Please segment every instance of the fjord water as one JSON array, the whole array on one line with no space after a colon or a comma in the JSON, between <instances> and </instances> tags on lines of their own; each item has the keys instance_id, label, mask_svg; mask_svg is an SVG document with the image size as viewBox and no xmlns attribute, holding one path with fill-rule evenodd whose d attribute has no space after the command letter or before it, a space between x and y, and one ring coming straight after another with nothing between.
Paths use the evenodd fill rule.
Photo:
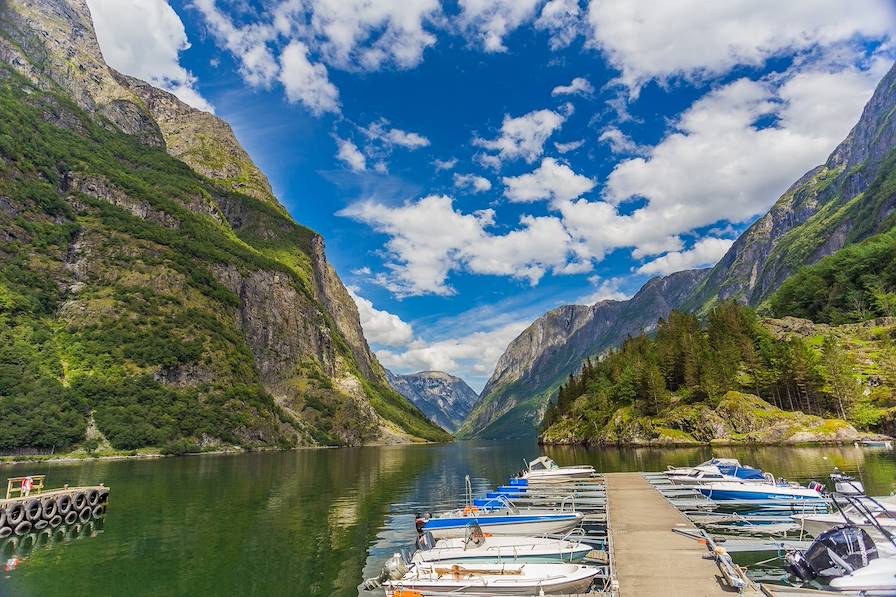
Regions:
<instances>
[{"instance_id":1,"label":"fjord water","mask_svg":"<svg viewBox=\"0 0 896 597\"><path fill-rule=\"evenodd\" d=\"M661 470L668 464L683 465L702 461L713 455L732 456L794 480L823 479L834 466L861 476L871 494L889 494L895 489L896 459L893 452L846 447L775 448L593 449L537 446L533 440L496 443L460 442L446 445L394 446L181 457L152 460L95 461L73 464L24 464L0 468L0 484L8 476L49 472L49 485L105 483L112 488L109 508L101 534L35 548L0 581L0 595L247 595L356 596L362 579L377 574L387 556L412 542L415 511L454 508L462 498L464 475L469 474L478 492L496 486L522 466L522 459L545 453L561 464L588 463L605 472Z\"/></svg>"}]
</instances>

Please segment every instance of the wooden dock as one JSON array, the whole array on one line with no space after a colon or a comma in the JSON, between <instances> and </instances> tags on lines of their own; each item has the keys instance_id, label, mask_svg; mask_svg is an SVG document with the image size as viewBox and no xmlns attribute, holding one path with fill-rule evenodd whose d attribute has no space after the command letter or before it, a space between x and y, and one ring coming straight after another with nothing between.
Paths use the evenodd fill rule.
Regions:
<instances>
[{"instance_id":1,"label":"wooden dock","mask_svg":"<svg viewBox=\"0 0 896 597\"><path fill-rule=\"evenodd\" d=\"M696 541L672 532L672 528L695 530L693 524L654 488L647 482L642 473L614 473L605 475L609 528L612 547L614 572L620 597L658 596L667 597L702 597L729 596L736 593L725 589L720 579L720 572L713 560L703 559L708 549Z\"/></svg>"}]
</instances>

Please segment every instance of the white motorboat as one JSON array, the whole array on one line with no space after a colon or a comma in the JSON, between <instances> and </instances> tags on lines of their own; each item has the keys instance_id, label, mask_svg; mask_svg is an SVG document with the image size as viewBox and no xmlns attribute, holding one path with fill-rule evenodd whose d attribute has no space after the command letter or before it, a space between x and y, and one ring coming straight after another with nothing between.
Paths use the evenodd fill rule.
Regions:
<instances>
[{"instance_id":1,"label":"white motorboat","mask_svg":"<svg viewBox=\"0 0 896 597\"><path fill-rule=\"evenodd\" d=\"M842 507L841 511L830 513L808 513L791 515L791 519L798 525L800 531L814 537L818 537L827 531L847 524L861 528L869 534L880 551L885 554L896 556L896 547L882 534L881 529L896 536L896 497L890 496L875 498L869 498L865 496L854 496L849 501L849 505Z\"/></svg>"},{"instance_id":2,"label":"white motorboat","mask_svg":"<svg viewBox=\"0 0 896 597\"><path fill-rule=\"evenodd\" d=\"M872 560L865 566L843 576L832 579L829 584L831 588L837 591L861 592L863 596L885 595L890 596L896 594L896 558L887 557Z\"/></svg>"},{"instance_id":3,"label":"white motorboat","mask_svg":"<svg viewBox=\"0 0 896 597\"><path fill-rule=\"evenodd\" d=\"M601 569L585 565L558 563L543 564L517 563L467 565L446 563L413 564L400 578L383 582L387 597L394 597L404 591L411 591L427 595L464 594L507 595L572 594L586 592Z\"/></svg>"},{"instance_id":4,"label":"white motorboat","mask_svg":"<svg viewBox=\"0 0 896 597\"><path fill-rule=\"evenodd\" d=\"M876 544L864 530L855 526L844 526L827 531L814 540L811 546L804 551L789 552L785 557L786 567L789 572L803 581L826 580L831 590L864 595L896 595L896 557L880 557Z\"/></svg>"},{"instance_id":5,"label":"white motorboat","mask_svg":"<svg viewBox=\"0 0 896 597\"><path fill-rule=\"evenodd\" d=\"M422 535L417 542L417 549L412 558L412 563L441 562L449 561L467 564L512 562L525 563L580 562L595 547L578 541L555 539L544 537L498 536L486 537L480 527L473 525L469 530L465 538L449 538L436 541Z\"/></svg>"},{"instance_id":6,"label":"white motorboat","mask_svg":"<svg viewBox=\"0 0 896 597\"><path fill-rule=\"evenodd\" d=\"M521 478L525 479L529 482L562 482L574 479L589 478L596 472L591 465L561 467L548 457L542 456L526 464L526 470L522 473Z\"/></svg>"}]
</instances>

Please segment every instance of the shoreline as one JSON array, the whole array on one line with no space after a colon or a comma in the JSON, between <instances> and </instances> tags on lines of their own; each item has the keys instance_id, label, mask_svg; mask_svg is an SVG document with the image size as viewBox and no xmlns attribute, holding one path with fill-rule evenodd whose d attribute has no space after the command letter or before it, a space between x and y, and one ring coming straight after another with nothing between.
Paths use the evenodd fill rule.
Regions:
<instances>
[{"instance_id":1,"label":"shoreline","mask_svg":"<svg viewBox=\"0 0 896 597\"><path fill-rule=\"evenodd\" d=\"M825 440L821 439L802 441L767 441L712 440L707 442L646 441L638 442L590 442L586 440L566 442L546 442L539 438L538 446L600 448L604 447L627 448L642 448L727 447L775 447L824 446L853 446L864 441L889 441L896 442L896 438L880 434L869 434L861 437L848 440Z\"/></svg>"},{"instance_id":2,"label":"shoreline","mask_svg":"<svg viewBox=\"0 0 896 597\"><path fill-rule=\"evenodd\" d=\"M0 468L21 464L36 463L73 463L99 461L138 460L147 460L180 457L190 457L210 455L233 455L266 452L283 452L307 450L323 450L349 448L380 447L393 446L414 446L433 445L453 442L424 442L391 443L387 442L366 444L355 446L299 446L290 448L261 447L248 449L236 447L196 452L187 452L179 454L165 454L155 451L132 453L134 451L122 451L122 453L108 453L93 455L83 452L71 452L54 455L42 455L0 456Z\"/></svg>"}]
</instances>

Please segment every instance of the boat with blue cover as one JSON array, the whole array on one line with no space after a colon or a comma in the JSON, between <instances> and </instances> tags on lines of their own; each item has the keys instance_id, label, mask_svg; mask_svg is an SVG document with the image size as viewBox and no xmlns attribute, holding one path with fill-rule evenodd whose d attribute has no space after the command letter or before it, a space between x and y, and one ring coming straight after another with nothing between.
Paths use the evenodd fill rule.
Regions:
<instances>
[{"instance_id":1,"label":"boat with blue cover","mask_svg":"<svg viewBox=\"0 0 896 597\"><path fill-rule=\"evenodd\" d=\"M774 476L759 469L740 465L702 465L694 468L688 475L676 474L667 476L673 485L698 485L713 482L730 482L775 484Z\"/></svg>"},{"instance_id":2,"label":"boat with blue cover","mask_svg":"<svg viewBox=\"0 0 896 597\"><path fill-rule=\"evenodd\" d=\"M569 510L520 508L514 506L492 509L480 508L474 505L426 519L422 528L424 532L430 532L435 539L464 537L468 526L473 523L478 524L484 532L494 535L517 535L536 536L552 533L565 533L580 525L584 518L582 513Z\"/></svg>"},{"instance_id":3,"label":"boat with blue cover","mask_svg":"<svg viewBox=\"0 0 896 597\"><path fill-rule=\"evenodd\" d=\"M766 484L760 483L755 484L736 482L712 482L697 487L698 491L706 497L716 501L753 500L761 501L766 500L819 500L824 499L823 488L820 484L813 482L807 487L789 483Z\"/></svg>"}]
</instances>

